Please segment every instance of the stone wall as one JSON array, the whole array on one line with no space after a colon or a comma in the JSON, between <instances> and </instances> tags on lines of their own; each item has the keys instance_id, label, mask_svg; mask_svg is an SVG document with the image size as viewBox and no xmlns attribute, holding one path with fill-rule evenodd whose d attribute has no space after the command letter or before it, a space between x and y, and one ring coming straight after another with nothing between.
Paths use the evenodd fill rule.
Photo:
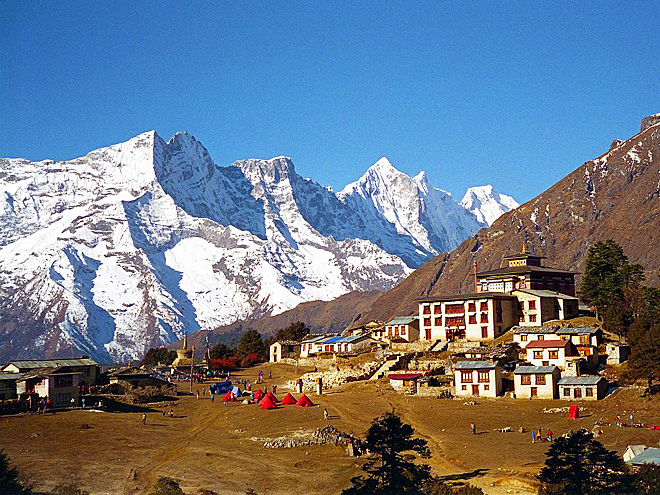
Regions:
<instances>
[{"instance_id":1,"label":"stone wall","mask_svg":"<svg viewBox=\"0 0 660 495\"><path fill-rule=\"evenodd\" d=\"M379 367L381 363L377 361L372 361L359 366L332 371L324 371L312 372L302 375L303 387L304 392L316 392L316 384L319 377L323 380L323 390L335 388L345 383L353 381L368 379ZM289 388L295 389L296 385L296 379L289 382Z\"/></svg>"}]
</instances>

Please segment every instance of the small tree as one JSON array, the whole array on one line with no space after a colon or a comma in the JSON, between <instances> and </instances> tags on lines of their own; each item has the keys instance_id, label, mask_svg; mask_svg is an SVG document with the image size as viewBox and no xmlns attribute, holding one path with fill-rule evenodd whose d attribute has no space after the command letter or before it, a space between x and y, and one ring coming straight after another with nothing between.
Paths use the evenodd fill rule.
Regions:
<instances>
[{"instance_id":1,"label":"small tree","mask_svg":"<svg viewBox=\"0 0 660 495\"><path fill-rule=\"evenodd\" d=\"M545 467L541 471L538 477L544 487L544 493L551 495L607 495L617 493L629 493L631 486L631 478L627 473L627 469L622 459L616 452L607 450L601 443L593 439L593 435L580 431L567 438L558 438L550 447L546 453Z\"/></svg>"},{"instance_id":2,"label":"small tree","mask_svg":"<svg viewBox=\"0 0 660 495\"><path fill-rule=\"evenodd\" d=\"M241 337L237 345L237 356L241 359L249 354L254 353L258 355L261 360L265 360L267 356L267 351L260 333L256 330L250 330Z\"/></svg>"},{"instance_id":3,"label":"small tree","mask_svg":"<svg viewBox=\"0 0 660 495\"><path fill-rule=\"evenodd\" d=\"M622 247L612 240L597 242L589 248L581 285L579 291L579 296L583 301L596 307L597 316L601 318L606 308L614 302L623 301L623 289L627 286L633 287L639 284L643 279L643 271L641 266L636 264L630 264L623 251Z\"/></svg>"},{"instance_id":4,"label":"small tree","mask_svg":"<svg viewBox=\"0 0 660 495\"><path fill-rule=\"evenodd\" d=\"M151 495L186 495L174 479L167 477L159 477L154 487L154 490Z\"/></svg>"},{"instance_id":5,"label":"small tree","mask_svg":"<svg viewBox=\"0 0 660 495\"><path fill-rule=\"evenodd\" d=\"M165 347L159 347L157 348L150 348L145 355L141 362L141 366L153 367L160 363L168 365L172 363L177 357L176 351L171 350Z\"/></svg>"},{"instance_id":6,"label":"small tree","mask_svg":"<svg viewBox=\"0 0 660 495\"><path fill-rule=\"evenodd\" d=\"M643 464L635 475L634 486L638 493L646 495L660 495L660 466L653 464Z\"/></svg>"},{"instance_id":7,"label":"small tree","mask_svg":"<svg viewBox=\"0 0 660 495\"><path fill-rule=\"evenodd\" d=\"M409 425L402 422L400 417L393 413L388 412L377 418L372 423L367 434L365 448L376 456L364 464L362 470L366 472L369 476L358 476L351 479L353 486L343 491L342 495L375 494L418 494L425 483L431 480L429 465L412 463L415 453L425 458L429 457L430 453L425 440L413 437L414 429Z\"/></svg>"},{"instance_id":8,"label":"small tree","mask_svg":"<svg viewBox=\"0 0 660 495\"><path fill-rule=\"evenodd\" d=\"M27 491L18 481L19 474L16 468L10 466L8 457L0 448L0 493L8 495L21 495L30 493L28 489Z\"/></svg>"},{"instance_id":9,"label":"small tree","mask_svg":"<svg viewBox=\"0 0 660 495\"><path fill-rule=\"evenodd\" d=\"M218 343L210 349L210 357L214 359L231 357L235 354L235 349L233 349L223 343Z\"/></svg>"},{"instance_id":10,"label":"small tree","mask_svg":"<svg viewBox=\"0 0 660 495\"><path fill-rule=\"evenodd\" d=\"M300 341L304 339L304 337L310 333L310 329L302 322L298 321L298 322L293 323L284 329L279 329L276 335L275 340L279 341L282 340L287 340Z\"/></svg>"}]
</instances>

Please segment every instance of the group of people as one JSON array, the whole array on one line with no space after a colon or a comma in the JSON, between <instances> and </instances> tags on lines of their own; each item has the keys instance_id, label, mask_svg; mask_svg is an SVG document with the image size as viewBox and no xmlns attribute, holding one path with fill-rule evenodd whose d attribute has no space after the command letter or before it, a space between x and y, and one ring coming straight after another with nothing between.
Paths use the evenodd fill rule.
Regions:
<instances>
[{"instance_id":1,"label":"group of people","mask_svg":"<svg viewBox=\"0 0 660 495\"><path fill-rule=\"evenodd\" d=\"M552 442L553 440L553 434L552 430L548 428L545 437L545 439L542 433L542 429L540 427L536 430L532 429L532 443L545 442L543 441Z\"/></svg>"}]
</instances>

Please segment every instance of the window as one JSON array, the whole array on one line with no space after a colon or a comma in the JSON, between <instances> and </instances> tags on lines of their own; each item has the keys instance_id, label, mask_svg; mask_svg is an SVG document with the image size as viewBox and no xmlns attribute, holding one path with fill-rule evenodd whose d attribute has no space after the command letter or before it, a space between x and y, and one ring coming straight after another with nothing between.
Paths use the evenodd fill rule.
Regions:
<instances>
[{"instance_id":1,"label":"window","mask_svg":"<svg viewBox=\"0 0 660 495\"><path fill-rule=\"evenodd\" d=\"M54 384L55 388L72 387L73 385L73 376L71 375L67 375L65 376L55 376L55 379Z\"/></svg>"},{"instance_id":2,"label":"window","mask_svg":"<svg viewBox=\"0 0 660 495\"><path fill-rule=\"evenodd\" d=\"M483 387L484 387L484 390L489 390L489 384L485 384Z\"/></svg>"},{"instance_id":3,"label":"window","mask_svg":"<svg viewBox=\"0 0 660 495\"><path fill-rule=\"evenodd\" d=\"M538 385L545 385L546 383L546 376L543 374L539 374L535 375L535 384Z\"/></svg>"},{"instance_id":4,"label":"window","mask_svg":"<svg viewBox=\"0 0 660 495\"><path fill-rule=\"evenodd\" d=\"M476 324L477 322L477 320L476 315L472 314L474 315L469 315L469 323L472 324Z\"/></svg>"},{"instance_id":5,"label":"window","mask_svg":"<svg viewBox=\"0 0 660 495\"><path fill-rule=\"evenodd\" d=\"M577 386L574 390L574 398L581 398L582 396L582 389L578 387Z\"/></svg>"},{"instance_id":6,"label":"window","mask_svg":"<svg viewBox=\"0 0 660 495\"><path fill-rule=\"evenodd\" d=\"M465 324L465 318L462 316L458 317L446 317L445 320L445 325L446 327L455 326L464 326Z\"/></svg>"},{"instance_id":7,"label":"window","mask_svg":"<svg viewBox=\"0 0 660 495\"><path fill-rule=\"evenodd\" d=\"M529 317L529 322L536 322L537 320L537 318L535 314L530 314Z\"/></svg>"},{"instance_id":8,"label":"window","mask_svg":"<svg viewBox=\"0 0 660 495\"><path fill-rule=\"evenodd\" d=\"M488 323L488 314L486 313L481 313L480 322L483 323Z\"/></svg>"},{"instance_id":9,"label":"window","mask_svg":"<svg viewBox=\"0 0 660 495\"><path fill-rule=\"evenodd\" d=\"M431 331L430 329L426 329L425 332L425 339L427 340L431 340Z\"/></svg>"},{"instance_id":10,"label":"window","mask_svg":"<svg viewBox=\"0 0 660 495\"><path fill-rule=\"evenodd\" d=\"M537 340L542 341L544 340L544 336L545 335L541 334L537 336Z\"/></svg>"},{"instance_id":11,"label":"window","mask_svg":"<svg viewBox=\"0 0 660 495\"><path fill-rule=\"evenodd\" d=\"M531 385L531 375L523 374L525 375L521 375L521 385Z\"/></svg>"},{"instance_id":12,"label":"window","mask_svg":"<svg viewBox=\"0 0 660 495\"><path fill-rule=\"evenodd\" d=\"M488 327L481 327L481 337L485 339L486 338L488 338Z\"/></svg>"},{"instance_id":13,"label":"window","mask_svg":"<svg viewBox=\"0 0 660 495\"><path fill-rule=\"evenodd\" d=\"M431 318L424 318L424 326L431 326Z\"/></svg>"},{"instance_id":14,"label":"window","mask_svg":"<svg viewBox=\"0 0 660 495\"><path fill-rule=\"evenodd\" d=\"M521 334L520 339L521 337L521 341L526 341L528 340L528 336L525 334Z\"/></svg>"},{"instance_id":15,"label":"window","mask_svg":"<svg viewBox=\"0 0 660 495\"><path fill-rule=\"evenodd\" d=\"M535 351L537 350L533 351L533 358L536 359L542 359L543 355L542 351Z\"/></svg>"},{"instance_id":16,"label":"window","mask_svg":"<svg viewBox=\"0 0 660 495\"><path fill-rule=\"evenodd\" d=\"M471 383L472 381L472 371L461 371L461 382L466 383Z\"/></svg>"},{"instance_id":17,"label":"window","mask_svg":"<svg viewBox=\"0 0 660 495\"><path fill-rule=\"evenodd\" d=\"M441 304L438 304L434 305L434 314L442 314L442 306Z\"/></svg>"},{"instance_id":18,"label":"window","mask_svg":"<svg viewBox=\"0 0 660 495\"><path fill-rule=\"evenodd\" d=\"M587 387L586 389L585 387L585 396L588 397L593 397L593 389L591 387Z\"/></svg>"},{"instance_id":19,"label":"window","mask_svg":"<svg viewBox=\"0 0 660 495\"><path fill-rule=\"evenodd\" d=\"M423 313L424 315L431 314L431 309L430 305L426 305L424 306L423 307Z\"/></svg>"},{"instance_id":20,"label":"window","mask_svg":"<svg viewBox=\"0 0 660 495\"><path fill-rule=\"evenodd\" d=\"M434 323L435 326L442 326L442 317L436 317Z\"/></svg>"},{"instance_id":21,"label":"window","mask_svg":"<svg viewBox=\"0 0 660 495\"><path fill-rule=\"evenodd\" d=\"M585 335L580 335L579 338L580 344L585 345L589 345L590 343L589 335L587 334L583 334Z\"/></svg>"},{"instance_id":22,"label":"window","mask_svg":"<svg viewBox=\"0 0 660 495\"><path fill-rule=\"evenodd\" d=\"M557 359L559 358L558 353L559 355L558 351L554 350L550 350L549 353L549 359Z\"/></svg>"},{"instance_id":23,"label":"window","mask_svg":"<svg viewBox=\"0 0 660 495\"><path fill-rule=\"evenodd\" d=\"M520 314L519 316L518 314L518 322L524 322L525 316L524 318L524 314Z\"/></svg>"},{"instance_id":24,"label":"window","mask_svg":"<svg viewBox=\"0 0 660 495\"><path fill-rule=\"evenodd\" d=\"M471 312L476 312L476 303L474 302L469 302L468 305L468 311Z\"/></svg>"},{"instance_id":25,"label":"window","mask_svg":"<svg viewBox=\"0 0 660 495\"><path fill-rule=\"evenodd\" d=\"M488 383L489 381L489 371L487 370L483 371L478 371L478 382L481 383Z\"/></svg>"},{"instance_id":26,"label":"window","mask_svg":"<svg viewBox=\"0 0 660 495\"><path fill-rule=\"evenodd\" d=\"M406 334L406 330L405 327L402 327L400 331L401 335L405 335Z\"/></svg>"},{"instance_id":27,"label":"window","mask_svg":"<svg viewBox=\"0 0 660 495\"><path fill-rule=\"evenodd\" d=\"M466 391L467 390L467 386L466 385L462 385L461 388L462 391Z\"/></svg>"},{"instance_id":28,"label":"window","mask_svg":"<svg viewBox=\"0 0 660 495\"><path fill-rule=\"evenodd\" d=\"M531 310L535 310L536 308L536 301L534 300L529 300L528 303L528 309Z\"/></svg>"},{"instance_id":29,"label":"window","mask_svg":"<svg viewBox=\"0 0 660 495\"><path fill-rule=\"evenodd\" d=\"M480 303L480 311L488 311L488 303L485 301L484 301Z\"/></svg>"},{"instance_id":30,"label":"window","mask_svg":"<svg viewBox=\"0 0 660 495\"><path fill-rule=\"evenodd\" d=\"M464 313L464 306L461 302L460 304L445 304L445 313L448 314L460 314Z\"/></svg>"},{"instance_id":31,"label":"window","mask_svg":"<svg viewBox=\"0 0 660 495\"><path fill-rule=\"evenodd\" d=\"M570 388L566 387L563 390L563 395L567 397L570 397Z\"/></svg>"}]
</instances>

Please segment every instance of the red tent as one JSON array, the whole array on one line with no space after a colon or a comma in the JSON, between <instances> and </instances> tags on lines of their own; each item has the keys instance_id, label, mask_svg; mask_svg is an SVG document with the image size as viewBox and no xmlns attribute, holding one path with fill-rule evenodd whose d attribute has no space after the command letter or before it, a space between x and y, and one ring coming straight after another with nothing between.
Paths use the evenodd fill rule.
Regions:
<instances>
[{"instance_id":1,"label":"red tent","mask_svg":"<svg viewBox=\"0 0 660 495\"><path fill-rule=\"evenodd\" d=\"M279 402L279 401L276 397L272 392L268 392L267 396L275 403Z\"/></svg>"},{"instance_id":2,"label":"red tent","mask_svg":"<svg viewBox=\"0 0 660 495\"><path fill-rule=\"evenodd\" d=\"M265 396L260 403L260 408L263 409L272 409L277 407L275 403L271 400L269 396Z\"/></svg>"},{"instance_id":3,"label":"red tent","mask_svg":"<svg viewBox=\"0 0 660 495\"><path fill-rule=\"evenodd\" d=\"M314 405L308 397L307 397L304 393L296 403L296 405L303 407L311 407Z\"/></svg>"},{"instance_id":4,"label":"red tent","mask_svg":"<svg viewBox=\"0 0 660 495\"><path fill-rule=\"evenodd\" d=\"M223 401L226 402L231 401L235 401L236 399L234 395L230 389L223 397Z\"/></svg>"},{"instance_id":5,"label":"red tent","mask_svg":"<svg viewBox=\"0 0 660 495\"><path fill-rule=\"evenodd\" d=\"M579 418L579 407L576 405L571 405L569 408L569 418L571 419L575 419Z\"/></svg>"},{"instance_id":6,"label":"red tent","mask_svg":"<svg viewBox=\"0 0 660 495\"><path fill-rule=\"evenodd\" d=\"M264 395L262 390L259 388L254 394L254 400L257 402L259 402Z\"/></svg>"},{"instance_id":7,"label":"red tent","mask_svg":"<svg viewBox=\"0 0 660 495\"><path fill-rule=\"evenodd\" d=\"M289 405L296 404L296 399L290 394L292 393L287 393L287 394L283 399L281 402L282 404Z\"/></svg>"}]
</instances>

